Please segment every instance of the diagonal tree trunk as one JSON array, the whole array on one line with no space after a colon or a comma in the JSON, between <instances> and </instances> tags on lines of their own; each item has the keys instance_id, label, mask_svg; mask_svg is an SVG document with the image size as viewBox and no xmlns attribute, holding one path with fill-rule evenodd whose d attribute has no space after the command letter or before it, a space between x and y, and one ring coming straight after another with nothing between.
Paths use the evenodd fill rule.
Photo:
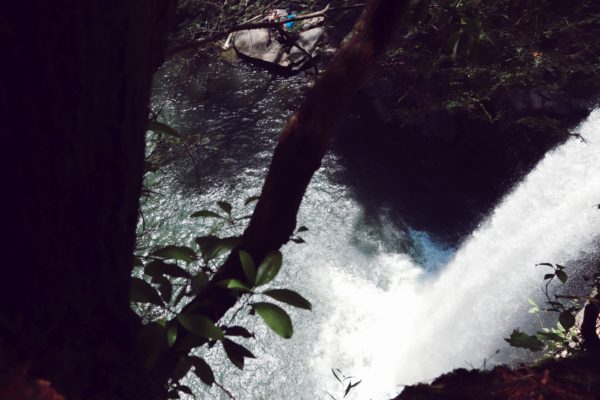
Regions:
<instances>
[{"instance_id":1,"label":"diagonal tree trunk","mask_svg":"<svg viewBox=\"0 0 600 400\"><path fill-rule=\"evenodd\" d=\"M289 120L279 139L261 195L247 229L243 234L241 248L249 252L255 260L262 260L269 251L278 249L289 240L296 226L296 215L307 187L314 173L319 167L332 138L335 124L345 109L354 93L367 77L374 66L377 56L382 53L401 13L409 4L411 0L371 0L355 26L350 38L341 46L328 69L308 95L303 105ZM234 305L237 299L232 297L229 291L216 286L216 282L231 278L244 279L237 252L233 252L217 273L209 287L188 305L187 309L198 309L215 320L220 319L228 309ZM212 300L210 307L200 305L207 300Z\"/></svg>"},{"instance_id":2,"label":"diagonal tree trunk","mask_svg":"<svg viewBox=\"0 0 600 400\"><path fill-rule=\"evenodd\" d=\"M129 290L136 221L143 169L144 144L151 79L164 51L168 20L175 6L174 0L50 1L12 2L0 10L0 45L3 54L0 78L0 127L4 168L2 267L0 295L0 382L6 369L28 366L30 376L47 379L70 400L87 399L130 399L149 398L147 381L133 360L132 337L138 319L129 308Z\"/></svg>"}]
</instances>

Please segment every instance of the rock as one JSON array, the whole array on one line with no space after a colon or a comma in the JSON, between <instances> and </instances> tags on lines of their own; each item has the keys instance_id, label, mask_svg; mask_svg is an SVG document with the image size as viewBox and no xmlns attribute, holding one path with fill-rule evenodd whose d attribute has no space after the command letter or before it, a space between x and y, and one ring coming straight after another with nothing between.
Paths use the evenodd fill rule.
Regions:
<instances>
[{"instance_id":1,"label":"rock","mask_svg":"<svg viewBox=\"0 0 600 400\"><path fill-rule=\"evenodd\" d=\"M324 34L324 28L322 27L323 17L318 17L299 22L301 25L298 31L288 32L283 30L279 32L273 29L256 29L237 32L233 37L233 46L237 53L241 56L293 71L299 71L318 54L318 46ZM286 35L291 43L283 43L282 33Z\"/></svg>"}]
</instances>

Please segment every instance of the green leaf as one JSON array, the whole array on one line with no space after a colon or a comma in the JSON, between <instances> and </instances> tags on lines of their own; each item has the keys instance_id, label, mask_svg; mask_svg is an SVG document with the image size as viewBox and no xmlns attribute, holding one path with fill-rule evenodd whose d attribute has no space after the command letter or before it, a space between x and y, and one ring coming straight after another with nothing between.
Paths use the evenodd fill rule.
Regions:
<instances>
[{"instance_id":1,"label":"green leaf","mask_svg":"<svg viewBox=\"0 0 600 400\"><path fill-rule=\"evenodd\" d=\"M173 277L190 278L190 274L182 268L176 265L171 263L167 263L161 260L154 260L146 265L144 272L147 275L153 277L157 277L161 275L168 275Z\"/></svg>"},{"instance_id":2,"label":"green leaf","mask_svg":"<svg viewBox=\"0 0 600 400\"><path fill-rule=\"evenodd\" d=\"M240 326L233 326L231 327L225 327L223 328L224 332L225 335L230 336L238 336L246 338L255 338L254 334L250 333L247 329Z\"/></svg>"},{"instance_id":3,"label":"green leaf","mask_svg":"<svg viewBox=\"0 0 600 400\"><path fill-rule=\"evenodd\" d=\"M306 226L302 226L297 229L297 233L300 233L305 232L309 230Z\"/></svg>"},{"instance_id":4,"label":"green leaf","mask_svg":"<svg viewBox=\"0 0 600 400\"><path fill-rule=\"evenodd\" d=\"M195 356L188 357L191 359L194 367L194 373L199 377L201 381L207 385L212 385L215 381L214 375L212 370L208 363L205 362L202 358Z\"/></svg>"},{"instance_id":5,"label":"green leaf","mask_svg":"<svg viewBox=\"0 0 600 400\"><path fill-rule=\"evenodd\" d=\"M511 346L520 348L524 348L533 351L538 351L543 349L544 345L536 336L526 334L516 329L511 334L510 338L503 339L508 342Z\"/></svg>"},{"instance_id":6,"label":"green leaf","mask_svg":"<svg viewBox=\"0 0 600 400\"><path fill-rule=\"evenodd\" d=\"M215 212L208 210L202 210L195 212L190 215L191 218L200 218L198 217L205 218L219 218L224 219L224 217Z\"/></svg>"},{"instance_id":7,"label":"green leaf","mask_svg":"<svg viewBox=\"0 0 600 400\"><path fill-rule=\"evenodd\" d=\"M172 347L174 344L176 340L178 335L178 331L177 326L170 326L172 327L168 328L166 334L168 347Z\"/></svg>"},{"instance_id":8,"label":"green leaf","mask_svg":"<svg viewBox=\"0 0 600 400\"><path fill-rule=\"evenodd\" d=\"M249 350L242 346L228 339L224 339L222 342L224 348L227 356L234 365L240 369L244 369L244 364L245 358L256 358Z\"/></svg>"},{"instance_id":9,"label":"green leaf","mask_svg":"<svg viewBox=\"0 0 600 400\"><path fill-rule=\"evenodd\" d=\"M576 321L574 315L569 311L563 311L559 316L559 322L562 327L567 331L574 326Z\"/></svg>"},{"instance_id":10,"label":"green leaf","mask_svg":"<svg viewBox=\"0 0 600 400\"><path fill-rule=\"evenodd\" d=\"M543 280L547 280L552 279L554 278L555 274L545 274Z\"/></svg>"},{"instance_id":11,"label":"green leaf","mask_svg":"<svg viewBox=\"0 0 600 400\"><path fill-rule=\"evenodd\" d=\"M289 239L295 243L299 244L306 243L301 237L291 237L293 238Z\"/></svg>"},{"instance_id":12,"label":"green leaf","mask_svg":"<svg viewBox=\"0 0 600 400\"><path fill-rule=\"evenodd\" d=\"M273 304L261 302L252 304L253 308L256 312L273 331L284 338L291 338L293 334L293 328L291 320L288 314L281 308Z\"/></svg>"},{"instance_id":13,"label":"green leaf","mask_svg":"<svg viewBox=\"0 0 600 400\"><path fill-rule=\"evenodd\" d=\"M229 215L231 215L232 207L230 203L223 201L218 201L217 204L219 207Z\"/></svg>"},{"instance_id":14,"label":"green leaf","mask_svg":"<svg viewBox=\"0 0 600 400\"><path fill-rule=\"evenodd\" d=\"M239 250L239 256L243 271L249 283L254 286L256 279L256 270L254 262L250 254L243 250Z\"/></svg>"},{"instance_id":15,"label":"green leaf","mask_svg":"<svg viewBox=\"0 0 600 400\"><path fill-rule=\"evenodd\" d=\"M282 254L278 251L273 251L268 253L259 266L257 270L256 281L255 286L263 285L273 280L277 275L281 267L282 263Z\"/></svg>"},{"instance_id":16,"label":"green leaf","mask_svg":"<svg viewBox=\"0 0 600 400\"><path fill-rule=\"evenodd\" d=\"M182 326L189 331L199 336L211 339L219 340L223 339L224 335L222 331L208 318L202 315L196 314L180 314L176 317Z\"/></svg>"},{"instance_id":17,"label":"green leaf","mask_svg":"<svg viewBox=\"0 0 600 400\"><path fill-rule=\"evenodd\" d=\"M558 278L563 284L567 281L568 277L566 273L562 270L559 269L558 271L557 269L555 273Z\"/></svg>"},{"instance_id":18,"label":"green leaf","mask_svg":"<svg viewBox=\"0 0 600 400\"><path fill-rule=\"evenodd\" d=\"M191 289L193 294L197 294L203 290L207 285L209 281L207 274L202 271L200 271L192 278L191 283Z\"/></svg>"},{"instance_id":19,"label":"green leaf","mask_svg":"<svg viewBox=\"0 0 600 400\"><path fill-rule=\"evenodd\" d=\"M149 303L154 304L159 306L163 306L163 303L159 295L153 287L149 283L139 278L133 277L131 278L130 295L130 301L133 302Z\"/></svg>"},{"instance_id":20,"label":"green leaf","mask_svg":"<svg viewBox=\"0 0 600 400\"><path fill-rule=\"evenodd\" d=\"M209 235L210 236L198 237L195 240L201 250L204 261L207 262L210 260L222 255L225 253L230 251L238 245L240 241L240 237L233 237L219 238L215 236Z\"/></svg>"},{"instance_id":21,"label":"green leaf","mask_svg":"<svg viewBox=\"0 0 600 400\"><path fill-rule=\"evenodd\" d=\"M171 259L180 260L189 263L195 261L197 258L196 252L192 249L188 247L182 246L178 246L170 245L157 250L150 254L164 259Z\"/></svg>"},{"instance_id":22,"label":"green leaf","mask_svg":"<svg viewBox=\"0 0 600 400\"><path fill-rule=\"evenodd\" d=\"M237 290L241 290L251 292L251 289L238 279L227 279L217 283L217 286L225 287L229 289Z\"/></svg>"},{"instance_id":23,"label":"green leaf","mask_svg":"<svg viewBox=\"0 0 600 400\"><path fill-rule=\"evenodd\" d=\"M556 342L563 342L565 338L556 333L552 332L545 332L539 331L541 332L537 332L536 336L541 340L544 340Z\"/></svg>"},{"instance_id":24,"label":"green leaf","mask_svg":"<svg viewBox=\"0 0 600 400\"><path fill-rule=\"evenodd\" d=\"M149 120L148 123L148 127L147 129L152 131L166 134L177 138L181 138L181 136L175 129L164 123L156 121L157 120Z\"/></svg>"},{"instance_id":25,"label":"green leaf","mask_svg":"<svg viewBox=\"0 0 600 400\"><path fill-rule=\"evenodd\" d=\"M175 381L177 382L184 377L185 377L193 365L193 363L188 356L182 356L172 373L171 378Z\"/></svg>"},{"instance_id":26,"label":"green leaf","mask_svg":"<svg viewBox=\"0 0 600 400\"><path fill-rule=\"evenodd\" d=\"M294 291L286 289L270 289L272 290L267 290L261 293L274 299L302 309L311 310L312 308L311 303L301 295Z\"/></svg>"},{"instance_id":27,"label":"green leaf","mask_svg":"<svg viewBox=\"0 0 600 400\"><path fill-rule=\"evenodd\" d=\"M253 202L257 201L260 197L261 196L251 196L245 200L244 205L246 206ZM600 209L600 204L599 207Z\"/></svg>"},{"instance_id":28,"label":"green leaf","mask_svg":"<svg viewBox=\"0 0 600 400\"><path fill-rule=\"evenodd\" d=\"M165 329L159 324L155 322L142 326L137 336L137 340L135 341L136 351L137 354L142 366L149 370L155 366L164 347L164 341Z\"/></svg>"}]
</instances>

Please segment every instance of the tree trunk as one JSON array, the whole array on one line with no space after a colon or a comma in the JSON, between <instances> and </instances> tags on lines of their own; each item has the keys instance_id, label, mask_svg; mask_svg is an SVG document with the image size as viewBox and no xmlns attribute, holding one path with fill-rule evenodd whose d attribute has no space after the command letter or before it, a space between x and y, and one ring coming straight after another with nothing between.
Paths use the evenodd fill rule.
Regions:
<instances>
[{"instance_id":1,"label":"tree trunk","mask_svg":"<svg viewBox=\"0 0 600 400\"><path fill-rule=\"evenodd\" d=\"M0 97L0 125L5 173L3 203L3 286L0 291L0 360L0 367L29 366L30 375L50 380L68 399L139 399L138 389L150 387L139 375L132 351L132 339L137 319L130 310L128 295L144 156L144 139L152 74L161 61L168 20L174 9L174 0L52 1L13 2L0 10L0 41L3 54Z\"/></svg>"},{"instance_id":2,"label":"tree trunk","mask_svg":"<svg viewBox=\"0 0 600 400\"><path fill-rule=\"evenodd\" d=\"M297 212L307 187L314 173L318 168L332 138L335 124L348 104L353 94L368 76L378 55L382 53L401 13L409 4L411 0L371 0L355 26L351 37L337 52L331 64L300 108L289 120L279 139L261 195L248 227L242 237L241 247L252 255L255 261L259 263L269 251L277 249L289 241L295 229ZM244 280L237 252L234 251L204 291L188 305L187 309L198 309L216 321L237 302L229 291L214 285L222 280L234 278ZM207 300L212 301L210 306L200 305Z\"/></svg>"}]
</instances>

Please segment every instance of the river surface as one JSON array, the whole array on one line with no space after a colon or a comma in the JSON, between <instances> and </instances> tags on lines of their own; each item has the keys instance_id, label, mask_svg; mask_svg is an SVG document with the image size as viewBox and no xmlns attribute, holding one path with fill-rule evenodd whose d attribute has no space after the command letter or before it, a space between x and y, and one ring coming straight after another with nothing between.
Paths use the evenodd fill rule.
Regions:
<instances>
[{"instance_id":1,"label":"river surface","mask_svg":"<svg viewBox=\"0 0 600 400\"><path fill-rule=\"evenodd\" d=\"M287 341L273 334L256 316L237 316L236 322L251 327L258 339L242 341L258 358L247 362L243 372L235 368L227 359L220 345L201 353L212 365L217 379L238 399L342 399L343 389L330 370L336 368L362 382L346 398L384 400L402 391L403 385L428 380L454 368L508 360L514 355L503 340L516 327L536 329L528 310L528 297L538 298L543 269L533 265L542 262L564 263L574 281L591 262L599 241L600 213L593 205L600 203L600 180L594 178L600 168L600 112L595 111L578 130L588 140L587 144L575 138L549 153L531 173L508 193L475 231L456 246L405 225L391 208L368 213L342 179L344 168L339 156L329 153L308 188L298 216L298 224L310 229L301 235L307 243L284 245L284 268L271 286L294 289L312 302L313 312L287 308L294 322L294 336ZM146 229L142 246L176 243L191 245L194 237L217 231L222 234L241 233L244 225L234 226L213 221L188 218L192 212L207 208L218 212L215 202L221 199L232 203L237 217L251 213L253 205L243 206L244 199L259 194L276 141L286 121L300 103L308 85L304 77L276 77L249 65L197 60L186 69L174 63L165 68L155 86L153 109L162 108L162 118L194 143L184 154L148 179L156 193L142 205ZM199 398L228 399L227 395L216 387L208 388L188 375L188 383ZM188 72L202 69L200 75Z\"/></svg>"}]
</instances>

